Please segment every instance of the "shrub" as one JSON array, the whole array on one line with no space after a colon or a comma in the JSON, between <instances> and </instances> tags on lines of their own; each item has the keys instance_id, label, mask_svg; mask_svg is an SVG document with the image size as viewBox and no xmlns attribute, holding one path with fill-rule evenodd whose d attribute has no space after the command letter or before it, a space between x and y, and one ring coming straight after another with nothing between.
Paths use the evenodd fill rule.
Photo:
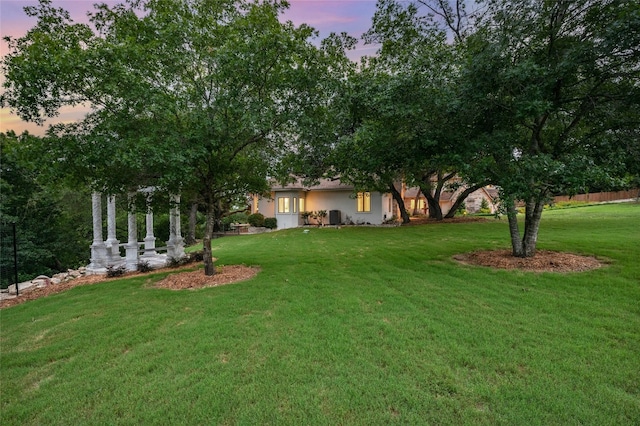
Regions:
<instances>
[{"instance_id":1,"label":"shrub","mask_svg":"<svg viewBox=\"0 0 640 426\"><path fill-rule=\"evenodd\" d=\"M398 217L395 215L394 215L389 218L385 219L383 222L383 224L390 224L394 225L398 224Z\"/></svg>"},{"instance_id":2,"label":"shrub","mask_svg":"<svg viewBox=\"0 0 640 426\"><path fill-rule=\"evenodd\" d=\"M479 212L479 213L484 214L491 213L491 210L487 200L484 198L482 198L481 201Z\"/></svg>"},{"instance_id":3,"label":"shrub","mask_svg":"<svg viewBox=\"0 0 640 426\"><path fill-rule=\"evenodd\" d=\"M197 251L189 253L188 256L190 262L200 262L204 260L204 253L201 249L200 251Z\"/></svg>"},{"instance_id":4,"label":"shrub","mask_svg":"<svg viewBox=\"0 0 640 426\"><path fill-rule=\"evenodd\" d=\"M228 230L230 229L230 225L234 223L248 223L248 216L246 213L242 212L240 213L235 213L226 217L225 217L221 220L223 227L224 230Z\"/></svg>"},{"instance_id":5,"label":"shrub","mask_svg":"<svg viewBox=\"0 0 640 426\"><path fill-rule=\"evenodd\" d=\"M276 229L277 227L277 219L275 218L269 217L264 219L264 226L269 229Z\"/></svg>"},{"instance_id":6,"label":"shrub","mask_svg":"<svg viewBox=\"0 0 640 426\"><path fill-rule=\"evenodd\" d=\"M172 268L176 268L189 264L191 261L190 256L185 256L181 258L178 258L172 257L167 260L167 262L166 266Z\"/></svg>"},{"instance_id":7,"label":"shrub","mask_svg":"<svg viewBox=\"0 0 640 426\"><path fill-rule=\"evenodd\" d=\"M256 227L263 227L265 223L265 216L260 213L255 213L250 215L249 215L247 220L250 225Z\"/></svg>"},{"instance_id":8,"label":"shrub","mask_svg":"<svg viewBox=\"0 0 640 426\"><path fill-rule=\"evenodd\" d=\"M119 277L124 275L126 272L126 267L125 265L117 266L117 267L112 265L112 266L107 267L106 277L110 278Z\"/></svg>"},{"instance_id":9,"label":"shrub","mask_svg":"<svg viewBox=\"0 0 640 426\"><path fill-rule=\"evenodd\" d=\"M314 212L313 216L318 222L318 226L324 226L324 219L326 218L327 214L327 210L319 210L315 212Z\"/></svg>"},{"instance_id":10,"label":"shrub","mask_svg":"<svg viewBox=\"0 0 640 426\"><path fill-rule=\"evenodd\" d=\"M308 211L304 211L300 213L305 225L309 225L309 217L311 217L313 213Z\"/></svg>"},{"instance_id":11,"label":"shrub","mask_svg":"<svg viewBox=\"0 0 640 426\"><path fill-rule=\"evenodd\" d=\"M152 268L148 261L139 261L137 267L137 271L142 273L146 273L152 271Z\"/></svg>"}]
</instances>

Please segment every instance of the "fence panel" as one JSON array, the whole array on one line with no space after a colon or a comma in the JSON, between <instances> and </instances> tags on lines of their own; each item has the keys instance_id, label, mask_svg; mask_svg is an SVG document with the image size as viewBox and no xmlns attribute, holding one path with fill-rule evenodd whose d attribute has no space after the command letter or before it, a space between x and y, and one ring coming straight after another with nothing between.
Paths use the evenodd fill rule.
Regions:
<instances>
[{"instance_id":1,"label":"fence panel","mask_svg":"<svg viewBox=\"0 0 640 426\"><path fill-rule=\"evenodd\" d=\"M640 189L632 189L634 190L611 192L604 192L585 194L578 194L574 196L558 196L554 197L554 202L569 201L594 202L604 202L637 198L640 196Z\"/></svg>"}]
</instances>

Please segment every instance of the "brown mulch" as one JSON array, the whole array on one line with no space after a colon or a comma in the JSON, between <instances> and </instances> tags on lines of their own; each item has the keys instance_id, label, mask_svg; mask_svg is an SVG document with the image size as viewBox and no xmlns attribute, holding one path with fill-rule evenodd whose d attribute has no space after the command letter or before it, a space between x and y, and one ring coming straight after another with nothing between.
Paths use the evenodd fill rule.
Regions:
<instances>
[{"instance_id":1,"label":"brown mulch","mask_svg":"<svg viewBox=\"0 0 640 426\"><path fill-rule=\"evenodd\" d=\"M107 278L103 275L92 275L82 277L63 283L57 284L53 284L40 288L32 288L24 290L20 290L19 296L9 299L4 299L0 301L0 308L5 308L17 305L27 301L34 300L43 297L62 292L81 285L89 285L108 280L111 278Z\"/></svg>"},{"instance_id":2,"label":"brown mulch","mask_svg":"<svg viewBox=\"0 0 640 426\"><path fill-rule=\"evenodd\" d=\"M250 267L242 265L229 265L217 267L217 273L212 276L206 276L202 270L170 274L164 279L153 284L151 287L175 290L192 289L225 285L247 280L256 276L260 269L256 267Z\"/></svg>"},{"instance_id":3,"label":"brown mulch","mask_svg":"<svg viewBox=\"0 0 640 426\"><path fill-rule=\"evenodd\" d=\"M538 250L533 258L523 258L513 257L511 250L493 250L491 251L482 251L455 255L453 258L461 263L503 269L511 270L515 269L532 272L578 272L587 271L599 268L604 264L594 257L585 256L569 253L544 250Z\"/></svg>"},{"instance_id":4,"label":"brown mulch","mask_svg":"<svg viewBox=\"0 0 640 426\"><path fill-rule=\"evenodd\" d=\"M218 266L215 276L205 276L202 270L172 273L164 279L151 285L152 287L176 290L185 289L192 289L225 285L249 279L253 277L259 272L259 268L239 265ZM149 274L149 273L131 272L116 278L108 278L103 275L93 275L81 277L64 283L50 285L40 288L32 288L21 292L17 297L0 301L0 309L9 307L42 297L62 292L81 285L88 285L113 280ZM150 274L176 269L168 268L153 270Z\"/></svg>"}]
</instances>

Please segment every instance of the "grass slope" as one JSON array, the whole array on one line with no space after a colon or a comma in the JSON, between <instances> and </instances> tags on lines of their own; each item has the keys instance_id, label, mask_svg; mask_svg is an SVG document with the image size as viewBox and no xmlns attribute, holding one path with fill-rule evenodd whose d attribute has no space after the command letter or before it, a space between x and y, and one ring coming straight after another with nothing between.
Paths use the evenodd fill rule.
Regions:
<instances>
[{"instance_id":1,"label":"grass slope","mask_svg":"<svg viewBox=\"0 0 640 426\"><path fill-rule=\"evenodd\" d=\"M0 423L4 425L55 424L503 424L640 424L640 204L621 204L544 212L538 247L606 257L611 263L607 267L583 274L535 274L459 265L450 259L453 254L472 250L509 247L506 221L385 228L312 229L307 235L299 229L217 240L213 249L221 264L261 265L262 272L253 280L217 288L179 292L147 288L148 276L83 287L1 311L0 370Z\"/></svg>"}]
</instances>

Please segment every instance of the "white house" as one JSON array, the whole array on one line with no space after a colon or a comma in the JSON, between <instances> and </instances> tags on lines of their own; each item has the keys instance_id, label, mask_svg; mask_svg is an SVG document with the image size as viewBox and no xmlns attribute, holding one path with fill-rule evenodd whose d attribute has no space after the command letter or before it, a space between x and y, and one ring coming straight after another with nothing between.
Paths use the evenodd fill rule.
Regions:
<instances>
[{"instance_id":1,"label":"white house","mask_svg":"<svg viewBox=\"0 0 640 426\"><path fill-rule=\"evenodd\" d=\"M361 224L381 224L396 214L397 206L391 195L377 192L356 192L353 186L344 184L337 180L323 179L317 185L306 186L299 180L294 183L283 186L273 186L268 197L254 195L251 207L251 213L259 212L266 217L276 217L278 229L298 227L304 225L302 213L323 210L327 211L327 216L324 221L325 224L336 225L348 223ZM311 223L316 223L313 219L309 219Z\"/></svg>"}]
</instances>

